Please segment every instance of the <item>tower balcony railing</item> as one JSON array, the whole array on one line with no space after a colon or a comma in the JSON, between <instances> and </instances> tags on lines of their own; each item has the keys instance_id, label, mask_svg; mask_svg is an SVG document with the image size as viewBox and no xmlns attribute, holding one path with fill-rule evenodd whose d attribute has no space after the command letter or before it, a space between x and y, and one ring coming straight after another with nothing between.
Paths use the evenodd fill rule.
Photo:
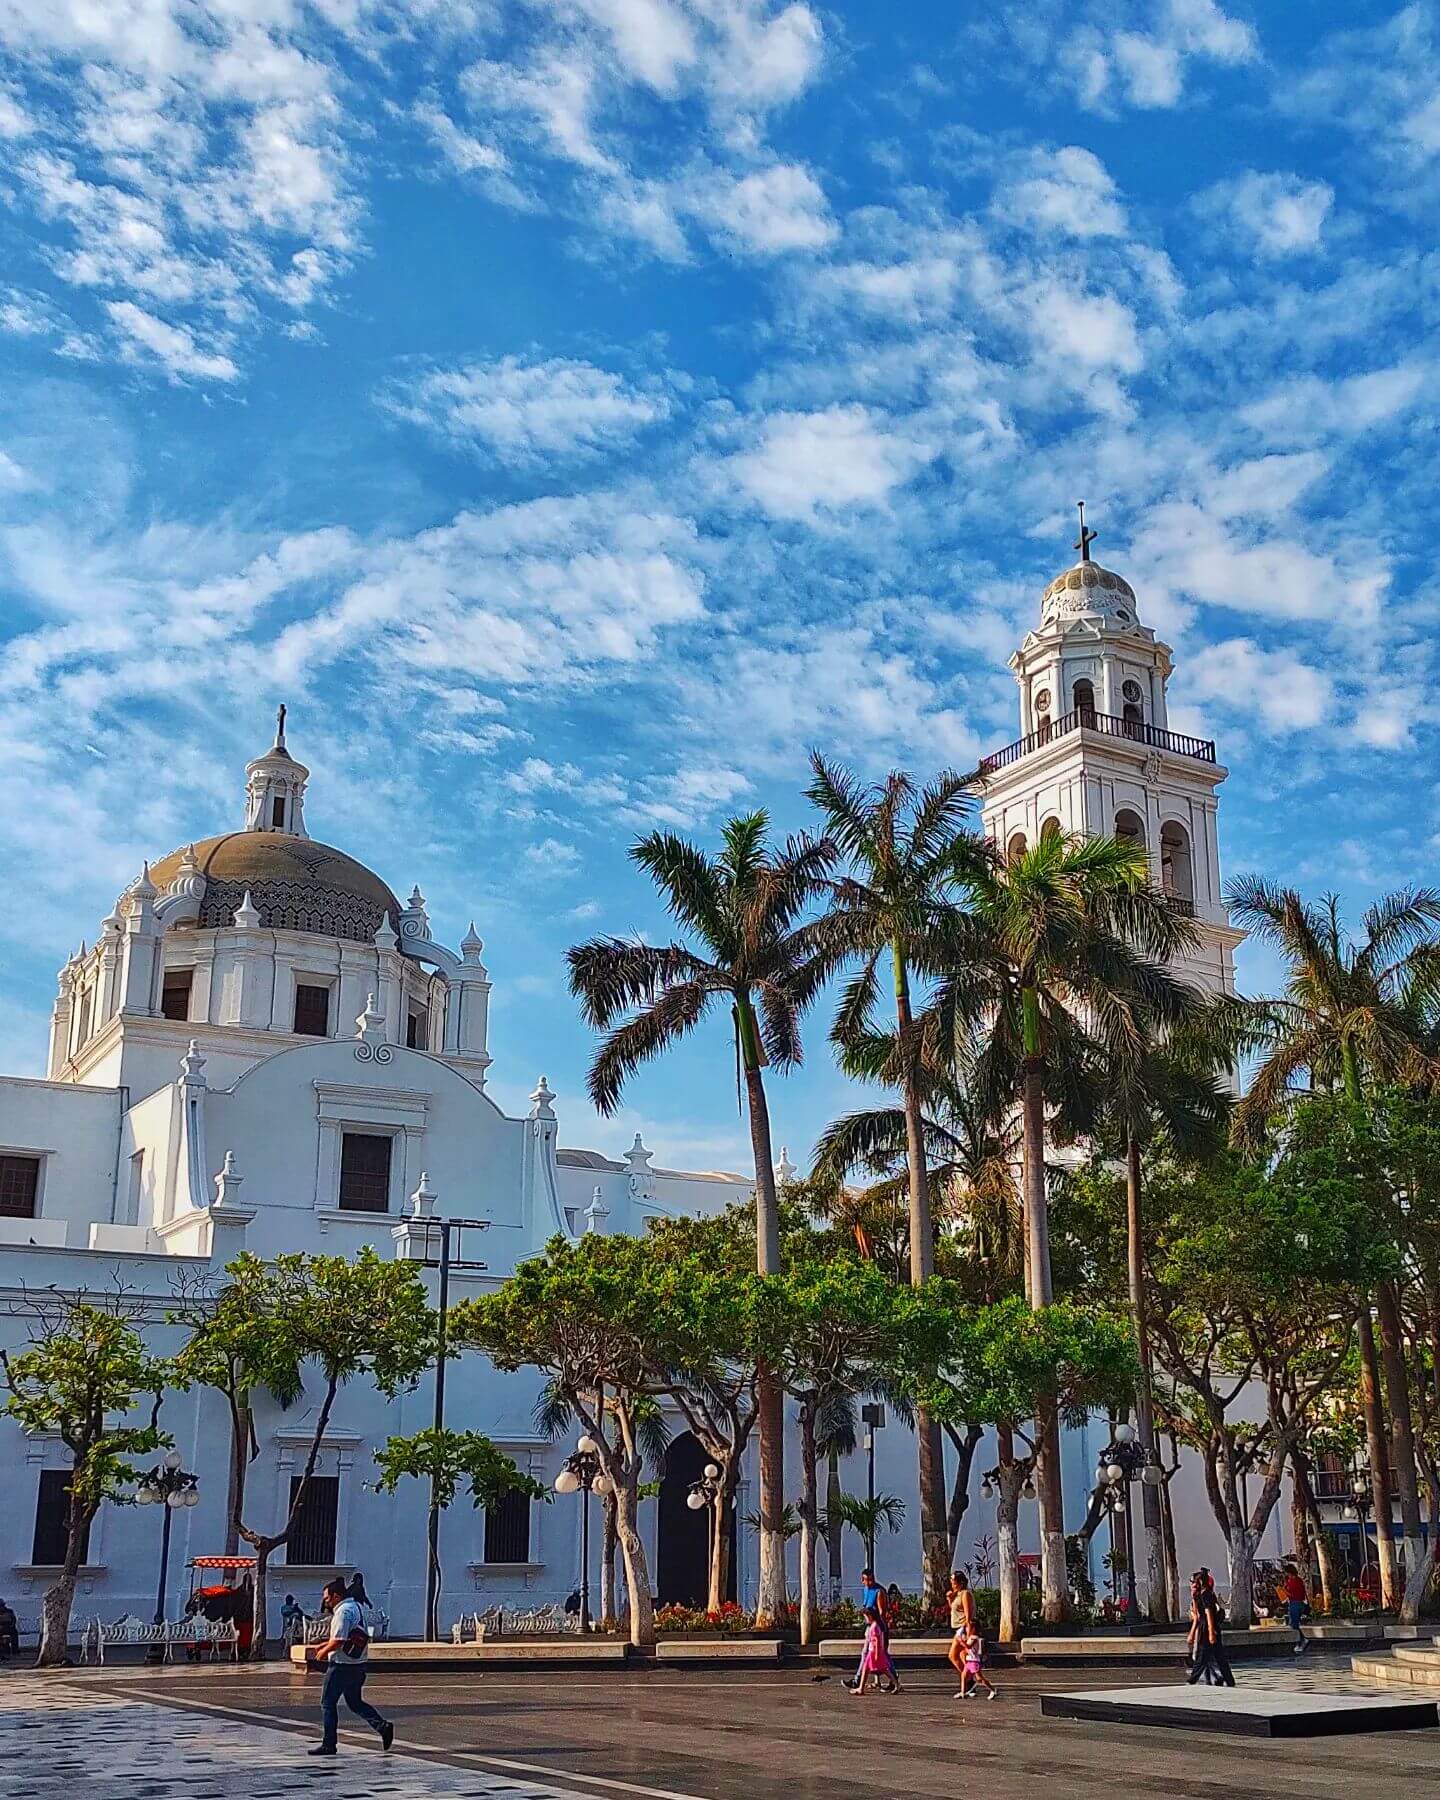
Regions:
<instances>
[{"instance_id":1,"label":"tower balcony railing","mask_svg":"<svg viewBox=\"0 0 1440 1800\"><path fill-rule=\"evenodd\" d=\"M1012 764L1044 745L1075 730L1080 730L1170 752L1214 764L1217 760L1214 742L1162 729L1147 723L1082 709L1061 716L980 761L980 773L988 775Z\"/></svg>"}]
</instances>

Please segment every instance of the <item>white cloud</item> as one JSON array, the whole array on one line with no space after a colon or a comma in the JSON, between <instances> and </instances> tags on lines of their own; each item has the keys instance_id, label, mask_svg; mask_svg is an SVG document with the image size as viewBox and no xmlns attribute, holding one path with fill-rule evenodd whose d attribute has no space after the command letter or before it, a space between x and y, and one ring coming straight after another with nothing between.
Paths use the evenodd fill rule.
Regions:
<instances>
[{"instance_id":1,"label":"white cloud","mask_svg":"<svg viewBox=\"0 0 1440 1800\"><path fill-rule=\"evenodd\" d=\"M821 251L840 235L822 188L809 170L797 164L777 163L738 177L724 170L710 169L686 178L674 191L674 205L707 224L722 242L742 254L772 256L797 251Z\"/></svg>"},{"instance_id":2,"label":"white cloud","mask_svg":"<svg viewBox=\"0 0 1440 1800\"><path fill-rule=\"evenodd\" d=\"M138 355L155 359L173 380L216 380L229 383L238 379L239 371L232 359L223 352L202 350L190 331L182 325L168 323L130 302L108 302L106 309L108 316Z\"/></svg>"},{"instance_id":3,"label":"white cloud","mask_svg":"<svg viewBox=\"0 0 1440 1800\"><path fill-rule=\"evenodd\" d=\"M1310 666L1289 650L1267 651L1248 638L1232 638L1198 649L1186 659L1182 690L1243 718L1258 719L1269 733L1280 735L1316 728L1328 719L1334 707L1335 687L1329 675Z\"/></svg>"},{"instance_id":4,"label":"white cloud","mask_svg":"<svg viewBox=\"0 0 1440 1800\"><path fill-rule=\"evenodd\" d=\"M1175 591L1202 603L1278 618L1328 620L1357 625L1374 623L1391 578L1387 559L1371 550L1367 562L1360 562L1360 545L1327 556L1291 538L1277 535L1251 539L1191 502L1165 501L1150 509L1133 541L1132 562L1144 590Z\"/></svg>"},{"instance_id":5,"label":"white cloud","mask_svg":"<svg viewBox=\"0 0 1440 1800\"><path fill-rule=\"evenodd\" d=\"M1141 368L1143 359L1134 315L1127 306L1109 294L1084 294L1051 279L1032 285L1026 295L1034 331L1057 362L1076 362L1088 370L1112 369L1131 374Z\"/></svg>"},{"instance_id":6,"label":"white cloud","mask_svg":"<svg viewBox=\"0 0 1440 1800\"><path fill-rule=\"evenodd\" d=\"M1273 443L1305 444L1332 436L1348 437L1388 423L1410 409L1424 392L1430 372L1425 364L1413 361L1332 381L1316 376L1298 377L1241 409L1242 420Z\"/></svg>"},{"instance_id":7,"label":"white cloud","mask_svg":"<svg viewBox=\"0 0 1440 1800\"><path fill-rule=\"evenodd\" d=\"M1000 217L1045 234L1086 238L1124 235L1127 229L1126 215L1115 184L1101 160L1089 150L1070 145L1055 151L1033 150L1017 160L1013 172L997 192L993 208Z\"/></svg>"},{"instance_id":8,"label":"white cloud","mask_svg":"<svg viewBox=\"0 0 1440 1800\"><path fill-rule=\"evenodd\" d=\"M1318 251L1322 244L1322 231L1334 201L1333 189L1325 181L1304 179L1293 174L1247 171L1244 175L1216 185L1197 198L1196 207L1202 219L1222 222L1248 247L1264 258L1281 258Z\"/></svg>"},{"instance_id":9,"label":"white cloud","mask_svg":"<svg viewBox=\"0 0 1440 1800\"><path fill-rule=\"evenodd\" d=\"M1233 66L1255 61L1260 49L1251 25L1225 12L1214 0L1092 0L1091 5L1051 9L1048 30L1031 19L1015 25L1016 39L1035 62L1064 71L1077 98L1088 109L1108 113L1123 105L1144 109L1172 109L1184 99L1192 63Z\"/></svg>"},{"instance_id":10,"label":"white cloud","mask_svg":"<svg viewBox=\"0 0 1440 1800\"><path fill-rule=\"evenodd\" d=\"M1275 516L1288 511L1308 488L1328 474L1329 458L1318 452L1300 452L1293 454L1275 454L1249 460L1220 472L1205 483L1205 508L1222 520L1238 516Z\"/></svg>"},{"instance_id":11,"label":"white cloud","mask_svg":"<svg viewBox=\"0 0 1440 1800\"><path fill-rule=\"evenodd\" d=\"M671 403L660 377L653 377L642 387L632 386L616 374L583 361L561 358L533 361L508 355L497 360L429 370L393 388L382 400L388 410L502 463L523 466L564 459L591 459L626 448L639 432L670 417Z\"/></svg>"},{"instance_id":12,"label":"white cloud","mask_svg":"<svg viewBox=\"0 0 1440 1800\"><path fill-rule=\"evenodd\" d=\"M560 877L571 874L579 867L581 860L580 854L575 845L549 837L527 847L524 852L524 859L527 865L538 873L550 877Z\"/></svg>"},{"instance_id":13,"label":"white cloud","mask_svg":"<svg viewBox=\"0 0 1440 1800\"><path fill-rule=\"evenodd\" d=\"M859 506L883 506L894 488L909 480L935 453L934 449L889 429L883 418L862 406L835 406L812 413L781 412L766 418L757 448L731 456L727 466L738 485L774 517L814 523L820 513L832 513Z\"/></svg>"}]
</instances>

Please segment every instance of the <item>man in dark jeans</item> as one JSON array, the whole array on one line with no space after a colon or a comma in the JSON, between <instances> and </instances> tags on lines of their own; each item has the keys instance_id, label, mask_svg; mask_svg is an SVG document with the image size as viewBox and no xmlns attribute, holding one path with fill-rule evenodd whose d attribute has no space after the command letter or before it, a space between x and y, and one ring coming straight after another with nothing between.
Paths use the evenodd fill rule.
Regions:
<instances>
[{"instance_id":1,"label":"man in dark jeans","mask_svg":"<svg viewBox=\"0 0 1440 1800\"><path fill-rule=\"evenodd\" d=\"M331 1614L329 1638L314 1650L313 1661L326 1667L321 1699L322 1743L308 1753L313 1756L337 1755L338 1711L342 1698L348 1708L376 1731L386 1752L391 1748L395 1727L362 1697L367 1672L369 1635L359 1599L351 1596L338 1578L327 1583L322 1596L322 1607Z\"/></svg>"}]
</instances>

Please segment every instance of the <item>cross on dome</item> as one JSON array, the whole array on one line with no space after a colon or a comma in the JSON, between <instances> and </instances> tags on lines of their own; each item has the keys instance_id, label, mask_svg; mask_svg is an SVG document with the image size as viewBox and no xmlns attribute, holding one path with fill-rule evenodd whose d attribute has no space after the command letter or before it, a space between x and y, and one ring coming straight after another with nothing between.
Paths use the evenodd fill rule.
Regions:
<instances>
[{"instance_id":1,"label":"cross on dome","mask_svg":"<svg viewBox=\"0 0 1440 1800\"><path fill-rule=\"evenodd\" d=\"M1080 535L1073 547L1081 552L1081 563L1091 562L1089 546L1099 535L1092 529L1088 529L1085 520L1085 503L1083 499L1077 501L1079 516Z\"/></svg>"}]
</instances>

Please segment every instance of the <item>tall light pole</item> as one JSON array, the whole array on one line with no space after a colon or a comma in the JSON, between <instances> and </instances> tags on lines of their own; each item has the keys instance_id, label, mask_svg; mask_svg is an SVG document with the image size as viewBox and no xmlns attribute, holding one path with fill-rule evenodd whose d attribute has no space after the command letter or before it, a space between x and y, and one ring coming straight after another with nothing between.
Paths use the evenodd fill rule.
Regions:
<instances>
[{"instance_id":1,"label":"tall light pole","mask_svg":"<svg viewBox=\"0 0 1440 1800\"><path fill-rule=\"evenodd\" d=\"M486 1262L457 1254L463 1246L463 1232L487 1230L491 1221L433 1216L436 1194L429 1187L427 1174L422 1171L417 1189L411 1197L412 1214L393 1232L401 1255L424 1266L438 1268L438 1320L434 1388L433 1427L437 1441L444 1425L445 1375L448 1350L447 1325L450 1275L455 1270L484 1271ZM440 1584L439 1529L441 1512L438 1473L431 1476L427 1531L427 1557L425 1631L427 1641L438 1642Z\"/></svg>"},{"instance_id":2,"label":"tall light pole","mask_svg":"<svg viewBox=\"0 0 1440 1800\"><path fill-rule=\"evenodd\" d=\"M875 1560L875 1523L874 1519L876 1431L884 1428L886 1421L884 1405L875 1401L862 1405L861 1415L865 1428L863 1443L867 1456L867 1496L870 1508L869 1527L867 1533L867 1561L873 1575Z\"/></svg>"},{"instance_id":3,"label":"tall light pole","mask_svg":"<svg viewBox=\"0 0 1440 1800\"><path fill-rule=\"evenodd\" d=\"M1163 1471L1151 1450L1138 1439L1134 1427L1124 1421L1113 1426L1112 1441L1100 1452L1098 1473L1113 1495L1118 1495L1123 1509L1125 1532L1125 1620L1127 1628L1133 1631L1141 1629L1143 1623L1137 1599L1135 1575L1135 1546L1131 1491L1131 1484L1138 1479L1152 1487L1163 1481Z\"/></svg>"},{"instance_id":4,"label":"tall light pole","mask_svg":"<svg viewBox=\"0 0 1440 1800\"><path fill-rule=\"evenodd\" d=\"M157 1466L142 1477L134 1499L141 1505L161 1505L163 1509L160 1560L153 1622L157 1627L164 1624L172 1518L174 1511L199 1504L198 1477L182 1470L180 1454L172 1448ZM164 1645L154 1644L146 1656L148 1661L164 1661Z\"/></svg>"},{"instance_id":5,"label":"tall light pole","mask_svg":"<svg viewBox=\"0 0 1440 1800\"><path fill-rule=\"evenodd\" d=\"M610 1493L611 1483L601 1470L596 1441L587 1433L578 1439L575 1452L566 1459L554 1483L557 1492L563 1495L581 1491L581 1564L579 1624L582 1634L588 1633L591 1627L590 1610L589 1500L592 1491L604 1495Z\"/></svg>"}]
</instances>

